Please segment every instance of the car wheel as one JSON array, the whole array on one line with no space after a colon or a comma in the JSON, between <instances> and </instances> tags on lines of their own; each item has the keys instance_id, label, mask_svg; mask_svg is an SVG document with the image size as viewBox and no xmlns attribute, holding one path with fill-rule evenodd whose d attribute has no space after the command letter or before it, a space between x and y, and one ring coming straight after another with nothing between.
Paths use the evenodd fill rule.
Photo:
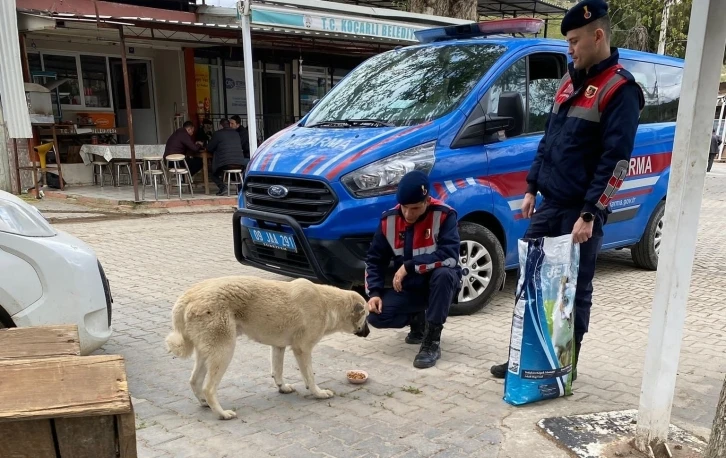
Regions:
<instances>
[{"instance_id":1,"label":"car wheel","mask_svg":"<svg viewBox=\"0 0 726 458\"><path fill-rule=\"evenodd\" d=\"M644 233L640 241L631 247L631 257L636 266L644 269L653 270L657 269L658 262L664 228L665 201L661 201L656 207L647 225Z\"/></svg>"},{"instance_id":2,"label":"car wheel","mask_svg":"<svg viewBox=\"0 0 726 458\"><path fill-rule=\"evenodd\" d=\"M452 304L449 315L470 315L479 311L484 308L501 285L504 278L504 253L501 244L495 235L488 229L480 225L469 222L463 222L459 224L460 241L460 262L463 272L462 279L463 283L458 295L458 303Z\"/></svg>"}]
</instances>

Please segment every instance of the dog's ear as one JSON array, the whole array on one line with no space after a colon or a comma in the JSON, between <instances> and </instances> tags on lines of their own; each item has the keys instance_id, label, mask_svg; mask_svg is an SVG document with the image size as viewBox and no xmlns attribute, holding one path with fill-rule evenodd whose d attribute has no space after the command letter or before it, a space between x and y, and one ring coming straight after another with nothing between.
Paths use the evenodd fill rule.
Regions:
<instances>
[{"instance_id":1,"label":"dog's ear","mask_svg":"<svg viewBox=\"0 0 726 458\"><path fill-rule=\"evenodd\" d=\"M356 303L354 307L354 312L357 314L363 314L364 312L364 307L362 304L358 303Z\"/></svg>"}]
</instances>

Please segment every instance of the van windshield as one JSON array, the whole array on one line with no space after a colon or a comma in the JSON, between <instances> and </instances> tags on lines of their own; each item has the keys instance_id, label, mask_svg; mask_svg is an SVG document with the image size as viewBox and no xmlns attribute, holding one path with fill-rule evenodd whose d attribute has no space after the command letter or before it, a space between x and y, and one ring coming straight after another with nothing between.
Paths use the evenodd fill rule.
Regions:
<instances>
[{"instance_id":1,"label":"van windshield","mask_svg":"<svg viewBox=\"0 0 726 458\"><path fill-rule=\"evenodd\" d=\"M354 125L377 127L384 125L412 125L436 119L452 111L472 89L505 51L503 46L491 44L475 44L431 46L397 50L378 55L363 63L338 85L315 107L306 122L306 127L344 127Z\"/></svg>"}]
</instances>

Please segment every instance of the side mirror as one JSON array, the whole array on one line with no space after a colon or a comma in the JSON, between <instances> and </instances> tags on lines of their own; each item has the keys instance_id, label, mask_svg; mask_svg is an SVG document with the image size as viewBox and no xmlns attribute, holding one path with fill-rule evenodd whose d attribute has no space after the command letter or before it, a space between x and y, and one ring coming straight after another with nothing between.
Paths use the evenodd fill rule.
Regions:
<instances>
[{"instance_id":1,"label":"side mirror","mask_svg":"<svg viewBox=\"0 0 726 458\"><path fill-rule=\"evenodd\" d=\"M491 143L498 141L498 133L501 131L509 131L515 127L515 121L511 118L498 116L484 115L470 121L463 130L455 139L451 146L452 148L465 147Z\"/></svg>"},{"instance_id":2,"label":"side mirror","mask_svg":"<svg viewBox=\"0 0 726 458\"><path fill-rule=\"evenodd\" d=\"M524 110L524 103L521 94L517 92L505 92L500 95L497 116L499 118L506 118L512 120L512 124L510 128L506 130L506 137L515 137L521 135L524 129L524 119L525 115Z\"/></svg>"}]
</instances>

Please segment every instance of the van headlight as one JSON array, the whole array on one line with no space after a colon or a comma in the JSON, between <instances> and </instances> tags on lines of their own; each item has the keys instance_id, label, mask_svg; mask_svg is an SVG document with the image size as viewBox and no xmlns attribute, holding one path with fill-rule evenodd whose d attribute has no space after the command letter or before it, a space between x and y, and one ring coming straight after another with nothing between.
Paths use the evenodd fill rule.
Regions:
<instances>
[{"instance_id":1,"label":"van headlight","mask_svg":"<svg viewBox=\"0 0 726 458\"><path fill-rule=\"evenodd\" d=\"M55 231L36 208L23 202L18 202L4 199L0 196L0 232L5 232L18 235L30 237L48 237L57 235Z\"/></svg>"},{"instance_id":2,"label":"van headlight","mask_svg":"<svg viewBox=\"0 0 726 458\"><path fill-rule=\"evenodd\" d=\"M368 197L379 196L396 192L397 185L405 174L414 170L418 170L428 175L435 164L435 140L404 151L372 163L345 175L341 178L341 182L357 197Z\"/></svg>"}]
</instances>

